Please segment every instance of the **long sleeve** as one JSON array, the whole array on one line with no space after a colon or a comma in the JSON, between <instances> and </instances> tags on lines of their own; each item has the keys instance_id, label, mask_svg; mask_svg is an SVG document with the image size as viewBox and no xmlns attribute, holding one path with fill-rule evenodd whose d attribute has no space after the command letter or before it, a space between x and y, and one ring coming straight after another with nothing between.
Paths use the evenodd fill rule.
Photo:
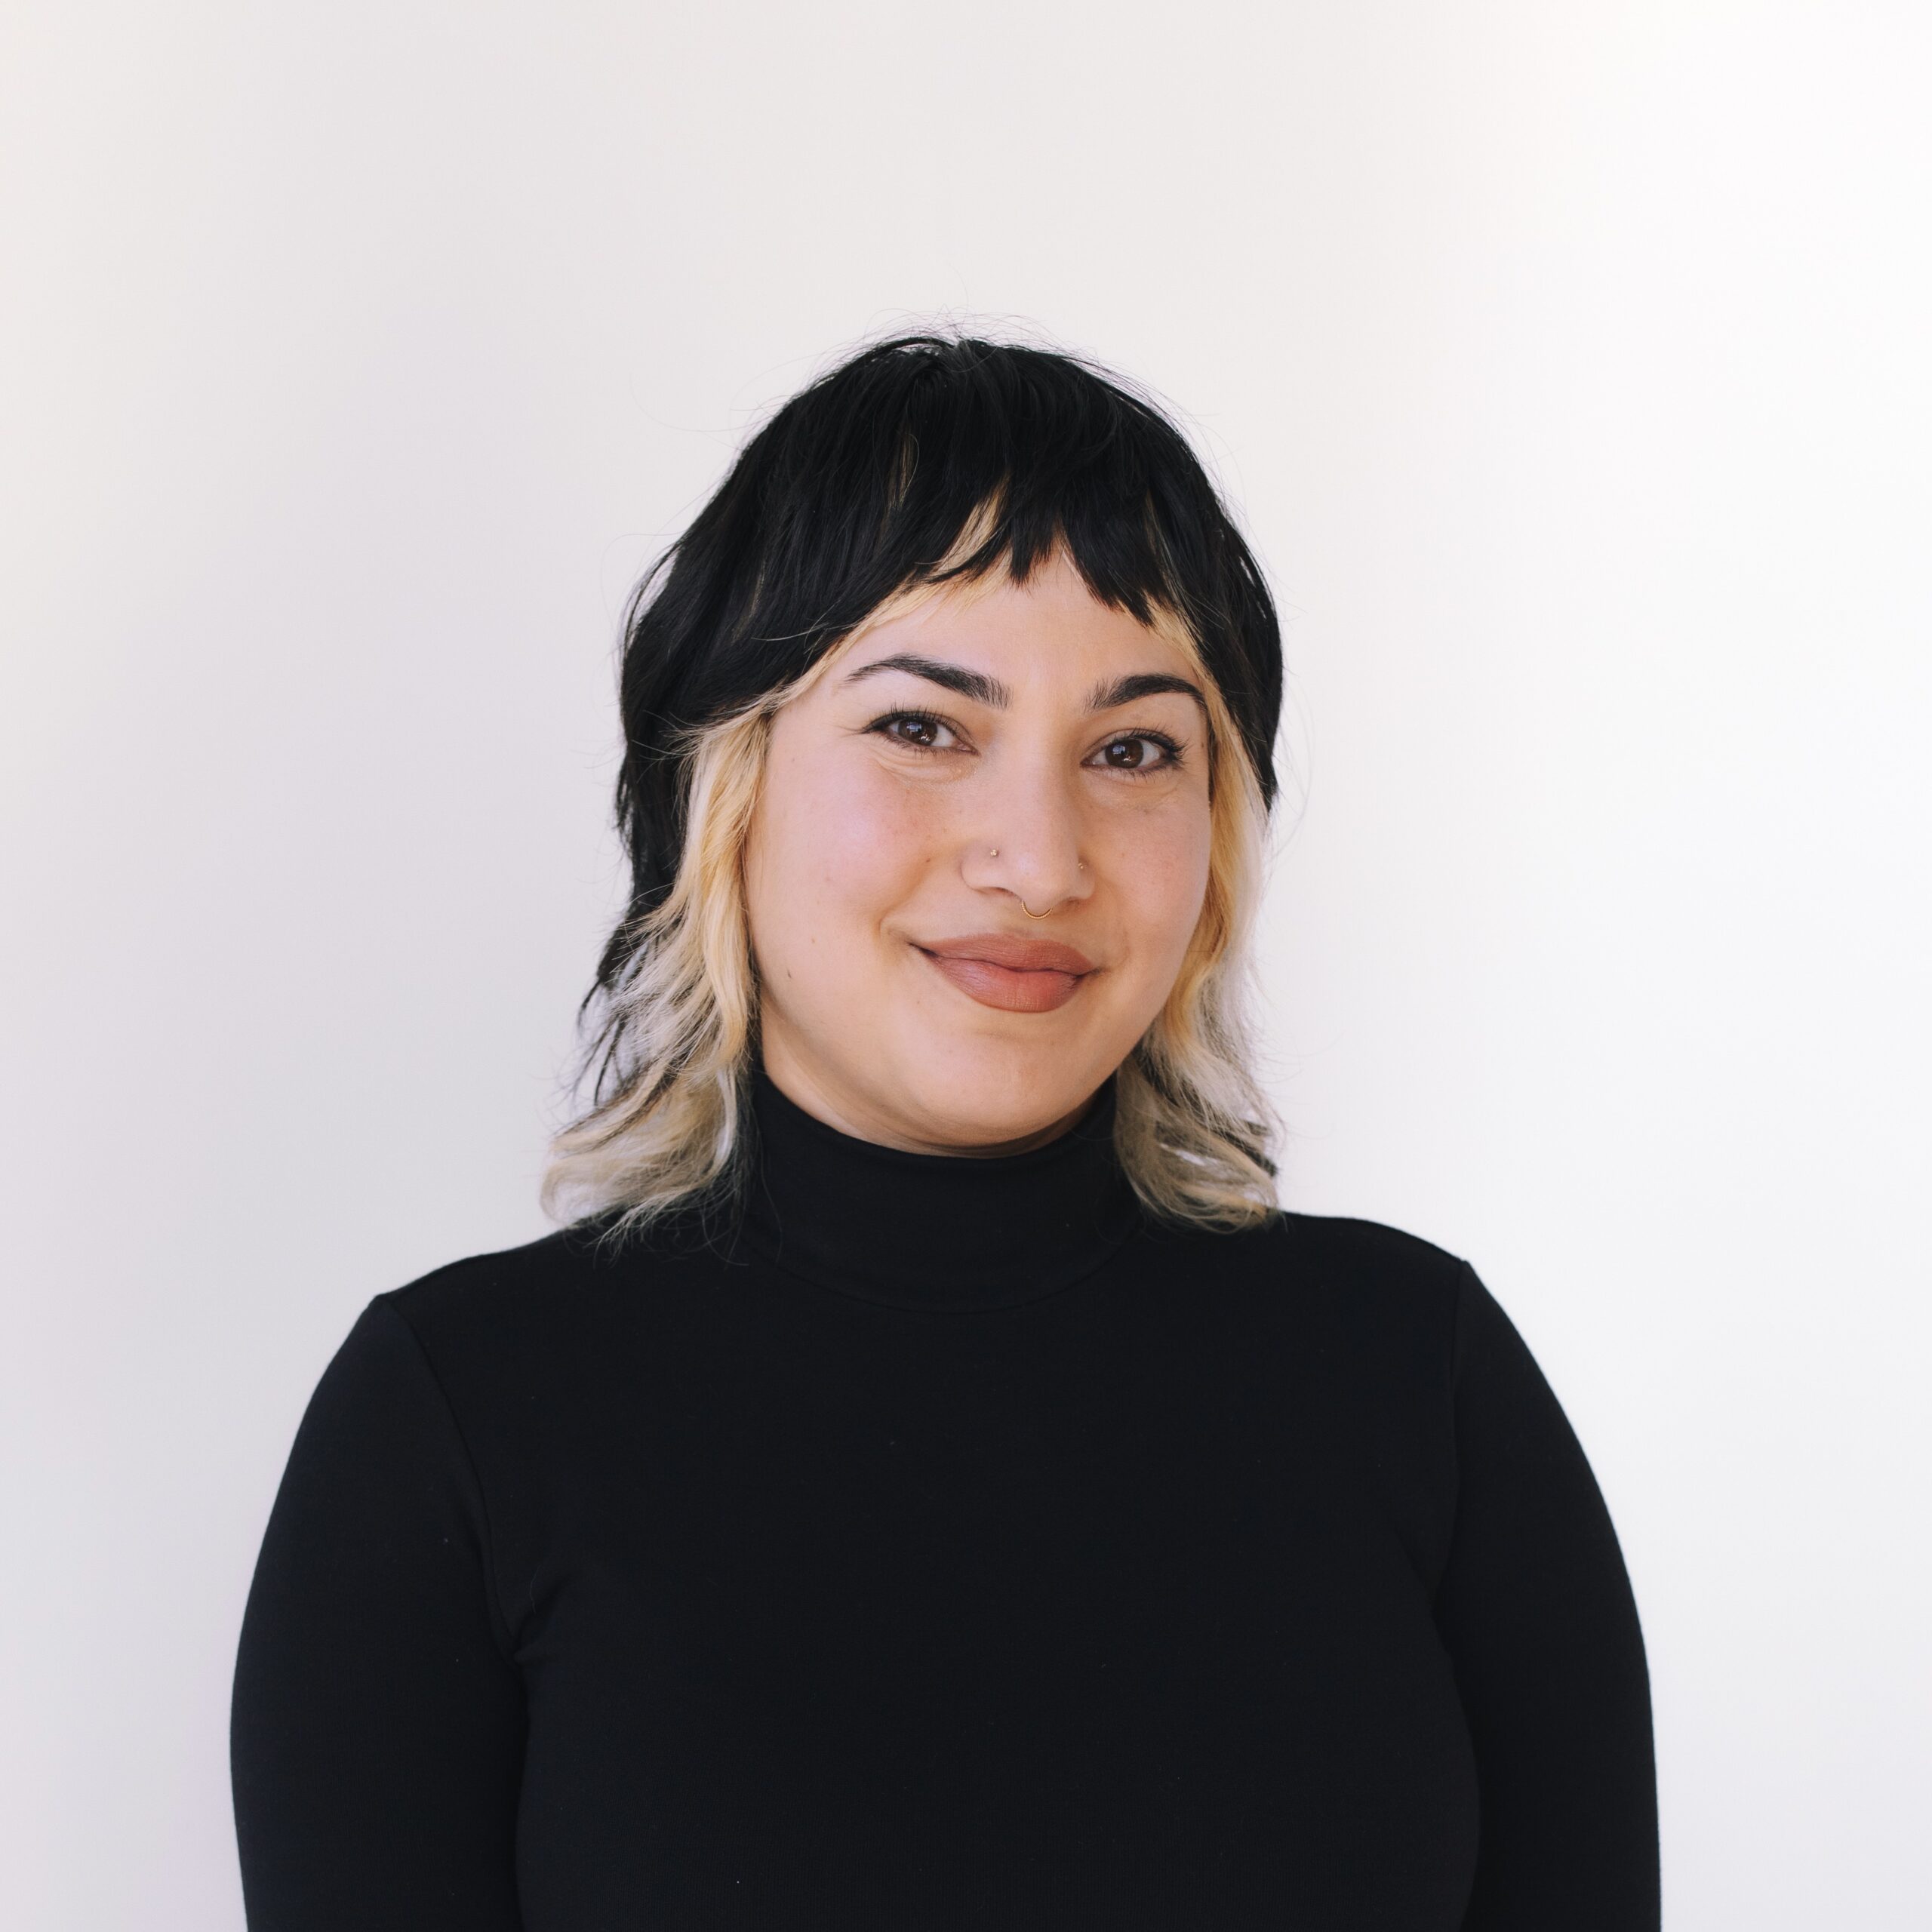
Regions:
<instances>
[{"instance_id":1,"label":"long sleeve","mask_svg":"<svg viewBox=\"0 0 1932 1932\"><path fill-rule=\"evenodd\" d=\"M1607 1506L1576 1434L1519 1332L1467 1264L1459 1297L1454 1373L1458 1491L1453 1542L1436 1601L1436 1617L1456 1675L1477 1758L1481 1809L1481 1849L1463 1932L1654 1932L1661 1921L1657 1795L1648 1670L1634 1596Z\"/></svg>"},{"instance_id":2,"label":"long sleeve","mask_svg":"<svg viewBox=\"0 0 1932 1932\"><path fill-rule=\"evenodd\" d=\"M366 1309L321 1380L297 1435L268 1525L244 1620L234 1685L231 1737L234 1798L248 1927L257 1932L512 1932L520 1925L513 1854L525 1721L523 1692L491 1582L487 1514L462 1437L428 1360L403 1314L382 1297Z\"/></svg>"}]
</instances>

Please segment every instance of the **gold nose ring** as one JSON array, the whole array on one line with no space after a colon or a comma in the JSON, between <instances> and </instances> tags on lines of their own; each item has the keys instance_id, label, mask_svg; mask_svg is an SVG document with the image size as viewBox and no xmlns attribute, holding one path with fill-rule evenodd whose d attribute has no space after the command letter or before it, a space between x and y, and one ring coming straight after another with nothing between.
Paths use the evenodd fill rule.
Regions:
<instances>
[{"instance_id":1,"label":"gold nose ring","mask_svg":"<svg viewBox=\"0 0 1932 1932\"><path fill-rule=\"evenodd\" d=\"M1056 908L1051 906L1044 912L1035 914L1026 906L1023 896L1020 901L1023 910L1029 918L1040 918L1049 916ZM989 856L996 857L998 854L998 848L989 848ZM1084 860L1078 862L1080 871L1084 872L1087 869Z\"/></svg>"}]
</instances>

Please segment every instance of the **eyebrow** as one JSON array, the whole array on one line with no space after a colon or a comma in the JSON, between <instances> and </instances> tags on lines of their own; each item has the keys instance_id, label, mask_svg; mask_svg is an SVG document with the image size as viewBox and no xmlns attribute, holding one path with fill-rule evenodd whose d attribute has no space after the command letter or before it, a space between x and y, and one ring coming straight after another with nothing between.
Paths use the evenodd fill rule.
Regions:
<instances>
[{"instance_id":1,"label":"eyebrow","mask_svg":"<svg viewBox=\"0 0 1932 1932\"><path fill-rule=\"evenodd\" d=\"M911 654L896 654L869 662L849 673L844 682L854 682L880 672L896 670L915 675L991 709L1004 709L1011 704L1011 691L998 679L958 664ZM1190 697L1206 714L1206 701L1200 687L1187 678L1167 673L1146 672L1127 675L1096 685L1088 697L1088 709L1097 712L1117 708L1145 697L1171 693Z\"/></svg>"},{"instance_id":2,"label":"eyebrow","mask_svg":"<svg viewBox=\"0 0 1932 1932\"><path fill-rule=\"evenodd\" d=\"M1089 709L1096 712L1123 706L1144 697L1166 694L1181 694L1192 699L1206 715L1208 706L1200 686L1185 678L1165 673L1141 673L1124 675L1110 682L1097 685L1089 698Z\"/></svg>"},{"instance_id":3,"label":"eyebrow","mask_svg":"<svg viewBox=\"0 0 1932 1932\"><path fill-rule=\"evenodd\" d=\"M1012 696L1008 687L995 678L958 665L912 654L896 654L871 662L849 673L845 682L855 682L878 673L897 669L921 678L990 708L1008 708Z\"/></svg>"}]
</instances>

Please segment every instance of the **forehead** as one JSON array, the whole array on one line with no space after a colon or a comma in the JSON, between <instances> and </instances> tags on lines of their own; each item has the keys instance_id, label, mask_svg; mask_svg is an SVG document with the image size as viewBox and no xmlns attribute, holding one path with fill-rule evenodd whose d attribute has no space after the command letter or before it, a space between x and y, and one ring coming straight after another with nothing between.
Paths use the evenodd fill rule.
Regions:
<instances>
[{"instance_id":1,"label":"forehead","mask_svg":"<svg viewBox=\"0 0 1932 1932\"><path fill-rule=\"evenodd\" d=\"M1100 673L1112 675L1146 672L1187 675L1196 668L1193 654L1180 641L1094 598L1070 561L1056 555L1019 585L1003 573L940 591L915 605L863 628L836 657L833 684L879 660L908 651L945 659L992 674L1014 688L1086 686Z\"/></svg>"}]
</instances>

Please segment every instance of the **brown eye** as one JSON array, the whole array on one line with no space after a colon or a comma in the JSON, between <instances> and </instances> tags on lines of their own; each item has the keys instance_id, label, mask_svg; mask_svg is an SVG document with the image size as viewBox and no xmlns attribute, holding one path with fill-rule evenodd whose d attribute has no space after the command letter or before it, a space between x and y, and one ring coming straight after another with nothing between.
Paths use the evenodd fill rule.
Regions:
<instances>
[{"instance_id":1,"label":"brown eye","mask_svg":"<svg viewBox=\"0 0 1932 1932\"><path fill-rule=\"evenodd\" d=\"M892 742L913 749L934 750L949 749L952 731L943 720L928 714L912 712L891 713L875 721L869 728Z\"/></svg>"},{"instance_id":2,"label":"brown eye","mask_svg":"<svg viewBox=\"0 0 1932 1932\"><path fill-rule=\"evenodd\" d=\"M1108 768L1130 773L1151 771L1175 761L1177 749L1168 741L1146 734L1137 734L1112 741L1102 749L1101 760Z\"/></svg>"}]
</instances>

